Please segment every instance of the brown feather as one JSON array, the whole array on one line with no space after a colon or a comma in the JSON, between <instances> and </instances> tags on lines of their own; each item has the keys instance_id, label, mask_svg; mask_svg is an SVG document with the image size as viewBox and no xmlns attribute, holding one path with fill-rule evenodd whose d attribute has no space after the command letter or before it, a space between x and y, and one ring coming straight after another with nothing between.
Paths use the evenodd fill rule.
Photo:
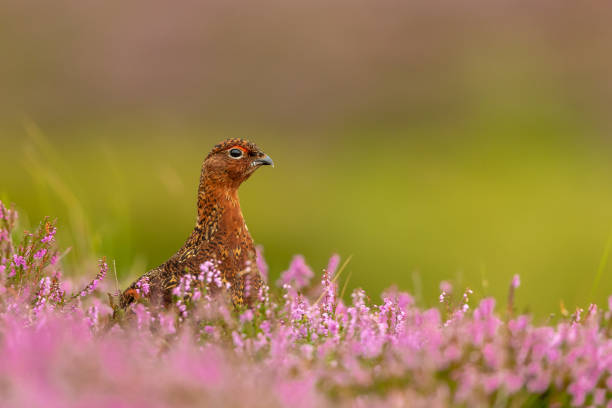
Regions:
<instances>
[{"instance_id":1,"label":"brown feather","mask_svg":"<svg viewBox=\"0 0 612 408\"><path fill-rule=\"evenodd\" d=\"M238 196L238 187L258 168L263 164L272 164L271 160L254 143L241 139L228 139L214 147L203 162L199 185L197 204L197 221L194 229L181 249L163 264L151 270L133 283L121 294L120 307L124 308L136 300L136 284L143 277L149 277L150 292L149 297L153 303L168 306L172 301L172 290L178 283L184 273L198 273L200 265L206 261L217 262L224 281L230 283L230 293L234 305L252 304L262 283L261 276L256 266L253 241L244 221ZM243 152L240 158L230 157L230 150L237 148ZM248 294L244 293L246 280L248 280L250 289Z\"/></svg>"}]
</instances>

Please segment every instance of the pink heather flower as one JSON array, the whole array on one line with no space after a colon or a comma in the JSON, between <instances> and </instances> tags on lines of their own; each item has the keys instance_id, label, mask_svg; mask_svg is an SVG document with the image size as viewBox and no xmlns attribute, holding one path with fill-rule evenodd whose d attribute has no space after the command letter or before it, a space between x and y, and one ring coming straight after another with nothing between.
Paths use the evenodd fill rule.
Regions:
<instances>
[{"instance_id":1,"label":"pink heather flower","mask_svg":"<svg viewBox=\"0 0 612 408\"><path fill-rule=\"evenodd\" d=\"M247 309L245 312L240 315L240 320L243 324L249 322L253 320L254 314L252 310L251 309Z\"/></svg>"},{"instance_id":2,"label":"pink heather flower","mask_svg":"<svg viewBox=\"0 0 612 408\"><path fill-rule=\"evenodd\" d=\"M444 350L443 355L444 359L448 361L449 362L453 362L459 359L460 358L462 353L460 348L457 345L453 344L449 344L447 348Z\"/></svg>"},{"instance_id":3,"label":"pink heather flower","mask_svg":"<svg viewBox=\"0 0 612 408\"><path fill-rule=\"evenodd\" d=\"M187 296L192 295L196 291L199 280L191 274L186 274L181 277L178 285L172 289L172 294L179 298L176 304L180 311L182 315L186 316L187 312L186 311L187 307L182 300Z\"/></svg>"},{"instance_id":4,"label":"pink heather flower","mask_svg":"<svg viewBox=\"0 0 612 408\"><path fill-rule=\"evenodd\" d=\"M135 286L136 286L136 290L144 295L149 295L150 291L149 276L145 276L140 279L137 282Z\"/></svg>"},{"instance_id":5,"label":"pink heather flower","mask_svg":"<svg viewBox=\"0 0 612 408\"><path fill-rule=\"evenodd\" d=\"M582 318L582 314L584 311L585 310L581 308L577 308L574 314L573 315L574 320L576 323L580 322Z\"/></svg>"},{"instance_id":6,"label":"pink heather flower","mask_svg":"<svg viewBox=\"0 0 612 408\"><path fill-rule=\"evenodd\" d=\"M6 208L0 200L0 220L3 219L9 219L11 214L11 211L6 209ZM16 216L16 214L13 210L13 214L15 214Z\"/></svg>"},{"instance_id":7,"label":"pink heather flower","mask_svg":"<svg viewBox=\"0 0 612 408\"><path fill-rule=\"evenodd\" d=\"M265 304L264 305L269 303L269 287L264 283L263 283L258 290L257 298L261 304Z\"/></svg>"},{"instance_id":8,"label":"pink heather flower","mask_svg":"<svg viewBox=\"0 0 612 408\"><path fill-rule=\"evenodd\" d=\"M447 296L447 293L444 291L443 290L439 297L439 302L442 303L444 302Z\"/></svg>"},{"instance_id":9,"label":"pink heather flower","mask_svg":"<svg viewBox=\"0 0 612 408\"><path fill-rule=\"evenodd\" d=\"M475 317L478 318L483 318L491 316L493 314L496 302L494 298L484 298L486 299L482 299L478 307L475 312Z\"/></svg>"},{"instance_id":10,"label":"pink heather flower","mask_svg":"<svg viewBox=\"0 0 612 408\"><path fill-rule=\"evenodd\" d=\"M176 333L176 328L174 322L174 318L161 314L158 317L160 325L163 330L164 333L168 334L172 334Z\"/></svg>"},{"instance_id":11,"label":"pink heather flower","mask_svg":"<svg viewBox=\"0 0 612 408\"><path fill-rule=\"evenodd\" d=\"M501 381L498 375L491 375L486 377L485 378L483 384L485 392L485 393L490 394L497 390L497 389L500 385Z\"/></svg>"},{"instance_id":12,"label":"pink heather flower","mask_svg":"<svg viewBox=\"0 0 612 408\"><path fill-rule=\"evenodd\" d=\"M5 273L6 267L5 265L0 265L0 275L3 275Z\"/></svg>"},{"instance_id":13,"label":"pink heather flower","mask_svg":"<svg viewBox=\"0 0 612 408\"><path fill-rule=\"evenodd\" d=\"M234 345L236 349L242 349L244 346L244 341L241 335L234 331L232 333L232 337Z\"/></svg>"},{"instance_id":14,"label":"pink heather flower","mask_svg":"<svg viewBox=\"0 0 612 408\"><path fill-rule=\"evenodd\" d=\"M334 276L338 268L340 261L340 256L336 254L335 254L330 257L330 258L326 269L332 278Z\"/></svg>"},{"instance_id":15,"label":"pink heather flower","mask_svg":"<svg viewBox=\"0 0 612 408\"><path fill-rule=\"evenodd\" d=\"M582 406L585 402L587 393L591 392L591 386L587 379L583 377L580 377L577 379L568 386L568 390L572 397L572 405L577 406Z\"/></svg>"},{"instance_id":16,"label":"pink heather flower","mask_svg":"<svg viewBox=\"0 0 612 408\"><path fill-rule=\"evenodd\" d=\"M398 298L397 302L398 306L401 310L405 310L415 304L414 298L408 293L404 292L400 292L397 298Z\"/></svg>"},{"instance_id":17,"label":"pink heather flower","mask_svg":"<svg viewBox=\"0 0 612 408\"><path fill-rule=\"evenodd\" d=\"M244 284L243 291L245 299L250 297L251 285L251 278L250 274L247 273L244 278ZM247 272L251 271L249 270L251 269L247 269Z\"/></svg>"},{"instance_id":18,"label":"pink heather flower","mask_svg":"<svg viewBox=\"0 0 612 408\"><path fill-rule=\"evenodd\" d=\"M45 243L49 243L54 237L56 233L57 230L54 226L49 233L49 234L42 238L41 241L41 242Z\"/></svg>"},{"instance_id":19,"label":"pink heather flower","mask_svg":"<svg viewBox=\"0 0 612 408\"><path fill-rule=\"evenodd\" d=\"M4 230L5 229L0 229L0 242L7 240L8 242L8 238L9 236L8 231Z\"/></svg>"},{"instance_id":20,"label":"pink heather flower","mask_svg":"<svg viewBox=\"0 0 612 408\"><path fill-rule=\"evenodd\" d=\"M332 276L326 271L324 271L321 283L323 287L324 294L322 302L322 307L328 314L332 313L334 305L336 298L336 285L334 281L333 283Z\"/></svg>"},{"instance_id":21,"label":"pink heather flower","mask_svg":"<svg viewBox=\"0 0 612 408\"><path fill-rule=\"evenodd\" d=\"M592 304L589 305L588 311L587 313L589 317L597 315L598 309L597 305L592 303Z\"/></svg>"},{"instance_id":22,"label":"pink heather flower","mask_svg":"<svg viewBox=\"0 0 612 408\"><path fill-rule=\"evenodd\" d=\"M48 296L51 292L51 281L49 277L45 277L43 278L42 278L39 285L40 287L40 293L39 291L40 296Z\"/></svg>"},{"instance_id":23,"label":"pink heather flower","mask_svg":"<svg viewBox=\"0 0 612 408\"><path fill-rule=\"evenodd\" d=\"M187 310L187 307L183 302L182 300L178 300L176 304L180 314L184 319L185 316L186 318L188 314Z\"/></svg>"},{"instance_id":24,"label":"pink heather flower","mask_svg":"<svg viewBox=\"0 0 612 408\"><path fill-rule=\"evenodd\" d=\"M301 255L296 255L293 259L288 270L283 272L279 281L280 285L287 284L298 290L307 286L314 275L311 269L310 269Z\"/></svg>"},{"instance_id":25,"label":"pink heather flower","mask_svg":"<svg viewBox=\"0 0 612 408\"><path fill-rule=\"evenodd\" d=\"M464 293L462 298L464 303L470 302L469 301L469 295L473 294L473 292L470 288L466 288L466 289Z\"/></svg>"},{"instance_id":26,"label":"pink heather flower","mask_svg":"<svg viewBox=\"0 0 612 408\"><path fill-rule=\"evenodd\" d=\"M201 273L198 277L198 280L203 281L205 280L208 286L214 285L213 284L219 288L223 287L223 282L221 272L215 266L212 261L207 261L200 265L200 269ZM229 283L226 287L229 288Z\"/></svg>"},{"instance_id":27,"label":"pink heather flower","mask_svg":"<svg viewBox=\"0 0 612 408\"><path fill-rule=\"evenodd\" d=\"M313 358L314 351L314 349L313 345L309 344L303 344L300 348L302 354L305 359L310 360Z\"/></svg>"},{"instance_id":28,"label":"pink heather flower","mask_svg":"<svg viewBox=\"0 0 612 408\"><path fill-rule=\"evenodd\" d=\"M48 307L53 308L53 305L48 302L52 293L52 287L51 280L48 276L41 279L39 283L39 288L36 297L35 301L35 305L33 309L34 316L38 317L40 313L43 308ZM58 299L58 296L54 296L54 301L60 300L62 299Z\"/></svg>"},{"instance_id":29,"label":"pink heather flower","mask_svg":"<svg viewBox=\"0 0 612 408\"><path fill-rule=\"evenodd\" d=\"M511 284L512 288L517 289L520 285L520 276L517 274L515 274L512 279L512 280Z\"/></svg>"},{"instance_id":30,"label":"pink heather flower","mask_svg":"<svg viewBox=\"0 0 612 408\"><path fill-rule=\"evenodd\" d=\"M25 258L22 256L17 255L13 255L13 262L16 267L20 267L25 268L26 266Z\"/></svg>"},{"instance_id":31,"label":"pink heather flower","mask_svg":"<svg viewBox=\"0 0 612 408\"><path fill-rule=\"evenodd\" d=\"M35 253L34 256L35 259L42 259L45 255L47 252L47 250L43 248Z\"/></svg>"},{"instance_id":32,"label":"pink heather flower","mask_svg":"<svg viewBox=\"0 0 612 408\"><path fill-rule=\"evenodd\" d=\"M260 327L264 334L269 335L270 335L271 325L271 324L267 319L260 324Z\"/></svg>"},{"instance_id":33,"label":"pink heather flower","mask_svg":"<svg viewBox=\"0 0 612 408\"><path fill-rule=\"evenodd\" d=\"M453 288L450 282L446 281L441 281L440 284L440 289L443 293L444 292L448 294L453 292L452 291Z\"/></svg>"},{"instance_id":34,"label":"pink heather flower","mask_svg":"<svg viewBox=\"0 0 612 408\"><path fill-rule=\"evenodd\" d=\"M99 314L99 310L97 305L92 305L87 311L87 322L90 327L92 329L96 327L98 322Z\"/></svg>"},{"instance_id":35,"label":"pink heather flower","mask_svg":"<svg viewBox=\"0 0 612 408\"><path fill-rule=\"evenodd\" d=\"M96 289L98 285L105 277L108 270L108 266L106 262L102 259L99 263L100 267L100 271L92 281L78 294L82 297L84 297L92 293Z\"/></svg>"},{"instance_id":36,"label":"pink heather flower","mask_svg":"<svg viewBox=\"0 0 612 408\"><path fill-rule=\"evenodd\" d=\"M597 406L603 406L605 402L606 396L606 390L603 388L598 388L594 391L593 396L594 396L593 400L593 403Z\"/></svg>"},{"instance_id":37,"label":"pink heather flower","mask_svg":"<svg viewBox=\"0 0 612 408\"><path fill-rule=\"evenodd\" d=\"M526 328L529 322L529 318L526 316L523 315L519 316L515 319L509 321L508 323L508 327L511 332L513 335L517 335L518 333Z\"/></svg>"},{"instance_id":38,"label":"pink heather flower","mask_svg":"<svg viewBox=\"0 0 612 408\"><path fill-rule=\"evenodd\" d=\"M524 382L523 378L517 374L512 373L508 372L503 375L503 380L505 387L509 394L513 394L520 390L523 386Z\"/></svg>"},{"instance_id":39,"label":"pink heather flower","mask_svg":"<svg viewBox=\"0 0 612 408\"><path fill-rule=\"evenodd\" d=\"M322 406L322 405L315 397L316 383L314 375L309 375L308 377L298 379L286 378L281 380L275 384L275 393L279 398L281 406L299 408Z\"/></svg>"},{"instance_id":40,"label":"pink heather flower","mask_svg":"<svg viewBox=\"0 0 612 408\"><path fill-rule=\"evenodd\" d=\"M527 388L530 392L537 393L541 393L545 391L549 388L550 384L550 373L538 365L538 369L533 373L535 377L529 380L527 384Z\"/></svg>"},{"instance_id":41,"label":"pink heather flower","mask_svg":"<svg viewBox=\"0 0 612 408\"><path fill-rule=\"evenodd\" d=\"M499 352L492 343L487 343L482 347L482 351L484 359L488 366L492 368L497 370L499 368L500 360Z\"/></svg>"},{"instance_id":42,"label":"pink heather flower","mask_svg":"<svg viewBox=\"0 0 612 408\"><path fill-rule=\"evenodd\" d=\"M269 268L265 260L263 253L263 248L262 246L258 246L255 248L256 252L256 265L258 270L261 275L264 282L268 282L268 276Z\"/></svg>"},{"instance_id":43,"label":"pink heather flower","mask_svg":"<svg viewBox=\"0 0 612 408\"><path fill-rule=\"evenodd\" d=\"M139 330L143 328L149 327L151 320L151 315L148 309L144 305L139 303L135 305L132 309L136 316L137 320L137 326Z\"/></svg>"}]
</instances>

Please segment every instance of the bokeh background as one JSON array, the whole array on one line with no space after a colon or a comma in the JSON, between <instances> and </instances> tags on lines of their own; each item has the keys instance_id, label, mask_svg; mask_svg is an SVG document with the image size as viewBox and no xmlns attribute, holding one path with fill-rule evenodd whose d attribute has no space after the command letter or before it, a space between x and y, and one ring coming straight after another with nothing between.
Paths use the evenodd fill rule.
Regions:
<instances>
[{"instance_id":1,"label":"bokeh background","mask_svg":"<svg viewBox=\"0 0 612 408\"><path fill-rule=\"evenodd\" d=\"M562 300L568 309L594 301L603 303L612 290L611 268L607 260L612 229L612 114L612 4L603 2L375 1L150 1L114 2L3 0L0 5L0 199L18 204L24 227L47 215L58 216L60 246L73 248L63 260L69 273L88 273L96 267L93 258L105 255L115 261L121 283L162 262L181 246L194 224L196 188L201 162L213 144L228 136L254 139L276 161L276 169L263 168L240 190L243 210L255 240L264 246L273 281L296 253L304 254L318 272L330 254L352 255L350 288L362 285L373 296L392 284L413 292L423 304L436 304L440 279L503 299L513 273L523 277L517 304L542 316L557 311Z\"/></svg>"}]
</instances>

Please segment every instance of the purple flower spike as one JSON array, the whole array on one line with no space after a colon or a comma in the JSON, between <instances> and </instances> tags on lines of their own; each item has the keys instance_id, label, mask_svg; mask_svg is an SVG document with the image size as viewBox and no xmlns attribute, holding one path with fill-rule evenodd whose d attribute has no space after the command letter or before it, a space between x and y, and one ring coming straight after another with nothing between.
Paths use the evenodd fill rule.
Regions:
<instances>
[{"instance_id":1,"label":"purple flower spike","mask_svg":"<svg viewBox=\"0 0 612 408\"><path fill-rule=\"evenodd\" d=\"M340 261L340 256L336 254L335 254L330 257L330 258L326 269L332 278L336 274Z\"/></svg>"},{"instance_id":2,"label":"purple flower spike","mask_svg":"<svg viewBox=\"0 0 612 408\"><path fill-rule=\"evenodd\" d=\"M25 258L23 256L15 255L13 257L13 263L16 267L20 267L25 268L26 266Z\"/></svg>"},{"instance_id":3,"label":"purple flower spike","mask_svg":"<svg viewBox=\"0 0 612 408\"><path fill-rule=\"evenodd\" d=\"M520 276L517 274L515 274L512 279L512 280L511 284L512 288L517 289L520 285Z\"/></svg>"},{"instance_id":4,"label":"purple flower spike","mask_svg":"<svg viewBox=\"0 0 612 408\"><path fill-rule=\"evenodd\" d=\"M453 288L450 282L446 281L442 281L441 283L440 281L440 290L448 294L452 293Z\"/></svg>"},{"instance_id":5,"label":"purple flower spike","mask_svg":"<svg viewBox=\"0 0 612 408\"><path fill-rule=\"evenodd\" d=\"M262 246L258 246L255 248L256 252L256 262L257 268L261 275L264 282L268 282L268 273L269 269L264 257L263 252L263 248Z\"/></svg>"},{"instance_id":6,"label":"purple flower spike","mask_svg":"<svg viewBox=\"0 0 612 408\"><path fill-rule=\"evenodd\" d=\"M297 254L293 259L288 270L282 273L279 281L281 286L284 284L290 285L297 290L307 286L314 275L313 271L307 265L303 256Z\"/></svg>"}]
</instances>

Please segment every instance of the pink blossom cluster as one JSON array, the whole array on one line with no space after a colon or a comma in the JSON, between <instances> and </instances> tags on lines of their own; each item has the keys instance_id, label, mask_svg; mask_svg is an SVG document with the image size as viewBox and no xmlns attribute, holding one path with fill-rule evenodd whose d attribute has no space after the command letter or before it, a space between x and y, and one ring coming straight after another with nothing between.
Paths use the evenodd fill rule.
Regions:
<instances>
[{"instance_id":1,"label":"pink blossom cluster","mask_svg":"<svg viewBox=\"0 0 612 408\"><path fill-rule=\"evenodd\" d=\"M79 294L80 297L84 297L93 293L101 281L105 278L108 271L108 266L104 259L99 261L99 267L100 271L96 276Z\"/></svg>"},{"instance_id":2,"label":"pink blossom cluster","mask_svg":"<svg viewBox=\"0 0 612 408\"><path fill-rule=\"evenodd\" d=\"M497 310L494 298L481 298L470 289L454 293L450 283L442 283L442 304L435 308L420 308L409 293L388 289L377 302L359 288L345 302L338 284L343 275L336 255L317 280L303 258L296 258L279 280L279 288L263 287L253 307L236 310L228 301L220 273L212 262L204 263L197 274L185 274L174 291L174 306L169 310L159 310L140 300L124 313L118 313L100 292L100 284L88 284L85 296L64 296L65 286L55 264L43 263L22 251L27 263L23 271L38 277L34 280L23 274L23 284L5 275L0 282L0 407L159 407L238 406L271 407L472 407L575 406L612 407L612 296L604 309L594 305L540 324L528 315L516 314L511 301L506 309ZM23 242L33 244L26 236L21 244L1 246L0 259L9 264ZM509 285L509 301L520 284L517 275ZM105 277L107 265L101 261L98 283ZM150 290L148 280L142 279L138 290Z\"/></svg>"}]
</instances>

